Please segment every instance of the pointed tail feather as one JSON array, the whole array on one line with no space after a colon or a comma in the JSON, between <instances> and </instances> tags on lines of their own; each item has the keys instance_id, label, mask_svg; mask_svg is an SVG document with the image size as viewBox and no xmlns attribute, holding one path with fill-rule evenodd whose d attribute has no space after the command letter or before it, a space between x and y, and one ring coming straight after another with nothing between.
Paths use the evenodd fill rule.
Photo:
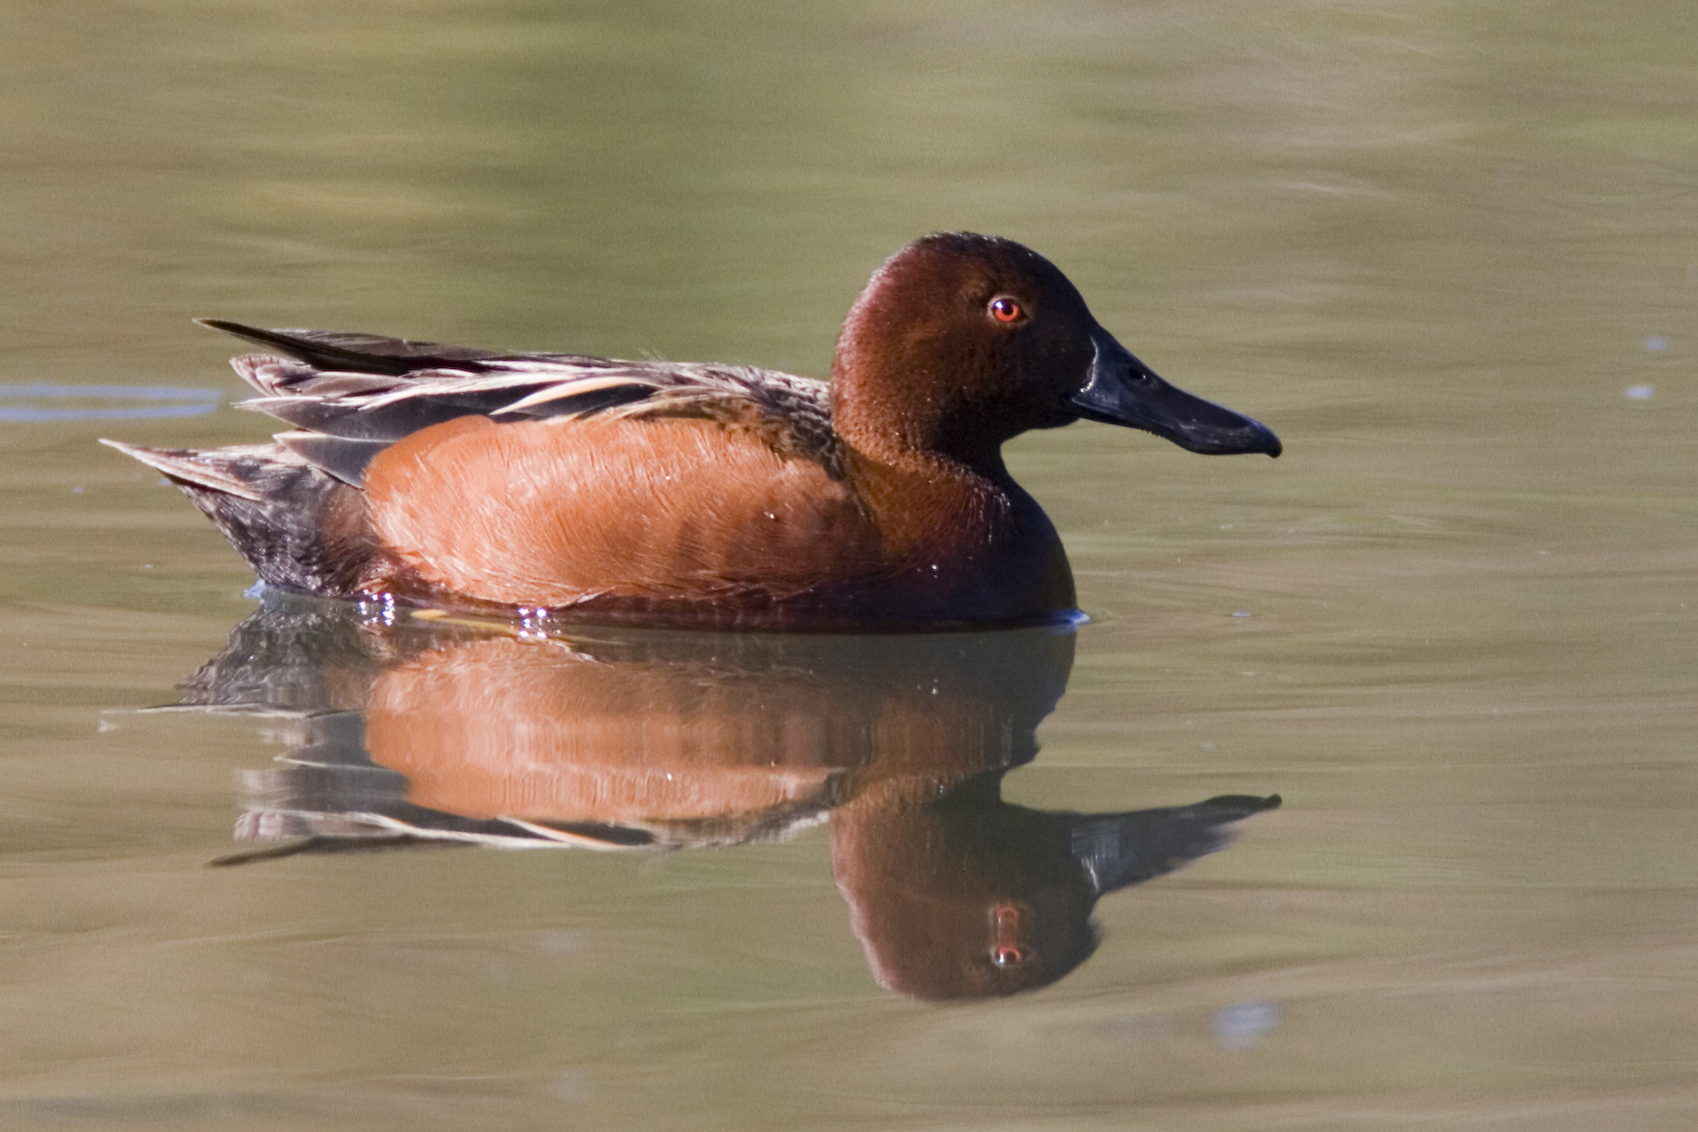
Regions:
<instances>
[{"instance_id":1,"label":"pointed tail feather","mask_svg":"<svg viewBox=\"0 0 1698 1132\"><path fill-rule=\"evenodd\" d=\"M211 450L145 448L105 439L100 441L163 473L213 522L265 582L276 586L334 597L356 597L366 585L368 568L378 559L378 543L367 516L364 495L280 444L251 445Z\"/></svg>"},{"instance_id":2,"label":"pointed tail feather","mask_svg":"<svg viewBox=\"0 0 1698 1132\"><path fill-rule=\"evenodd\" d=\"M237 496L256 502L262 501L263 497L253 483L231 473L231 461L223 457L232 450L213 452L179 449L147 448L101 437L99 443L115 449L161 472L180 485L191 484L208 490Z\"/></svg>"}]
</instances>

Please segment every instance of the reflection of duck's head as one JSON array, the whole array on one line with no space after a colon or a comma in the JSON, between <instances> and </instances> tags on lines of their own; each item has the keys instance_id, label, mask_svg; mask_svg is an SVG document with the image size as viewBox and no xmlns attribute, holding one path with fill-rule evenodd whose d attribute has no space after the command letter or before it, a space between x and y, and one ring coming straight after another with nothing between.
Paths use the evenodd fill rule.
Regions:
<instances>
[{"instance_id":1,"label":"reflection of duck's head","mask_svg":"<svg viewBox=\"0 0 1698 1132\"><path fill-rule=\"evenodd\" d=\"M990 772L939 798L934 788L884 789L857 799L833 814L833 867L875 976L886 988L927 1000L996 997L1044 986L1062 977L1090 956L1098 940L1089 913L1102 894L1153 877L1222 846L1225 824L1279 803L1277 798L1222 797L1193 806L1099 815L1042 812L1007 804L998 797L1000 773Z\"/></svg>"},{"instance_id":2,"label":"reflection of duck's head","mask_svg":"<svg viewBox=\"0 0 1698 1132\"><path fill-rule=\"evenodd\" d=\"M1097 943L1088 919L1095 897L1084 873L1067 854L1067 832L1054 816L1001 803L997 796L999 775L993 772L934 802L922 790L880 790L856 800L833 816L833 868L877 980L889 989L925 1000L1005 995L1052 982L1087 958Z\"/></svg>"}]
</instances>

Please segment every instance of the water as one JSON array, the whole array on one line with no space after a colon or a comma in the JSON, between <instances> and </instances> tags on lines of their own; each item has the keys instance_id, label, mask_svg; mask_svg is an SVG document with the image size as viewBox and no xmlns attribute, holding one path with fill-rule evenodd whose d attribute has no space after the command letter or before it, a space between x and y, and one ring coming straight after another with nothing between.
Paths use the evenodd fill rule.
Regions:
<instances>
[{"instance_id":1,"label":"water","mask_svg":"<svg viewBox=\"0 0 1698 1132\"><path fill-rule=\"evenodd\" d=\"M1267 421L1288 445L1281 460L1204 459L1130 432L1085 424L1016 441L1008 461L1063 531L1087 611L1055 709L1011 728L1041 751L965 742L1018 699L983 695L943 733L990 759L992 817L930 827L971 833L1011 814L1116 814L1278 793L1284 805L1231 823L1236 842L1095 902L1096 952L1044 988L947 1006L881 987L842 878L847 802L830 786L880 763L866 727L875 690L819 655L795 659L780 698L862 740L789 739L761 749L795 759L790 837L714 848L386 850L207 864L267 844L236 839L300 749L298 723L271 713L160 711L257 608L241 561L177 494L94 439L204 446L263 438L267 422L230 410L166 419L90 419L76 411L202 403L48 397L57 419L0 422L0 690L0 1115L13 1128L794 1127L1686 1129L1698 1117L1694 876L1694 482L1698 29L1687 6L1067 5L688 6L170 5L107 7L10 6L0 17L0 383L240 392L197 314L514 347L752 362L823 375L837 321L881 257L931 228L991 230L1032 244L1071 274L1106 327L1169 379ZM348 712L373 680L446 668L357 663L329 683ZM570 716L660 726L687 743L705 715L655 712Z\"/></svg>"}]
</instances>

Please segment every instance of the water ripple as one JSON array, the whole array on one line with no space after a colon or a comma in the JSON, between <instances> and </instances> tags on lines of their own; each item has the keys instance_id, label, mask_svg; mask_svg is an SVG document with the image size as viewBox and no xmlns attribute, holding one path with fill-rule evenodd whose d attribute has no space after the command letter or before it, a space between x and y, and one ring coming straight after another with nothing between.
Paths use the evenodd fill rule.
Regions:
<instances>
[{"instance_id":1,"label":"water ripple","mask_svg":"<svg viewBox=\"0 0 1698 1132\"><path fill-rule=\"evenodd\" d=\"M137 419L197 416L214 412L223 396L220 391L211 389L144 386L54 384L50 383L0 383L0 422L42 422L49 421ZM52 402L104 401L121 403L104 405L52 404ZM141 404L124 404L120 402L145 402Z\"/></svg>"}]
</instances>

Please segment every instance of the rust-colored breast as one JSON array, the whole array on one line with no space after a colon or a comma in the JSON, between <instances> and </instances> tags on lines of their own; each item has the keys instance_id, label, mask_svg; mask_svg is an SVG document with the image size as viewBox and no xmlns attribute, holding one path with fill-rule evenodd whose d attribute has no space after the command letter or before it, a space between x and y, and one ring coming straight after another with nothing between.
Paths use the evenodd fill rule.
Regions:
<instances>
[{"instance_id":1,"label":"rust-colored breast","mask_svg":"<svg viewBox=\"0 0 1698 1132\"><path fill-rule=\"evenodd\" d=\"M565 606L602 597L703 599L758 591L778 600L831 583L875 575L882 569L879 533L851 488L810 458L780 453L756 430L701 418L551 420L498 424L484 417L464 417L420 431L376 456L364 479L373 524L386 550L426 582L450 592L511 605Z\"/></svg>"}]
</instances>

